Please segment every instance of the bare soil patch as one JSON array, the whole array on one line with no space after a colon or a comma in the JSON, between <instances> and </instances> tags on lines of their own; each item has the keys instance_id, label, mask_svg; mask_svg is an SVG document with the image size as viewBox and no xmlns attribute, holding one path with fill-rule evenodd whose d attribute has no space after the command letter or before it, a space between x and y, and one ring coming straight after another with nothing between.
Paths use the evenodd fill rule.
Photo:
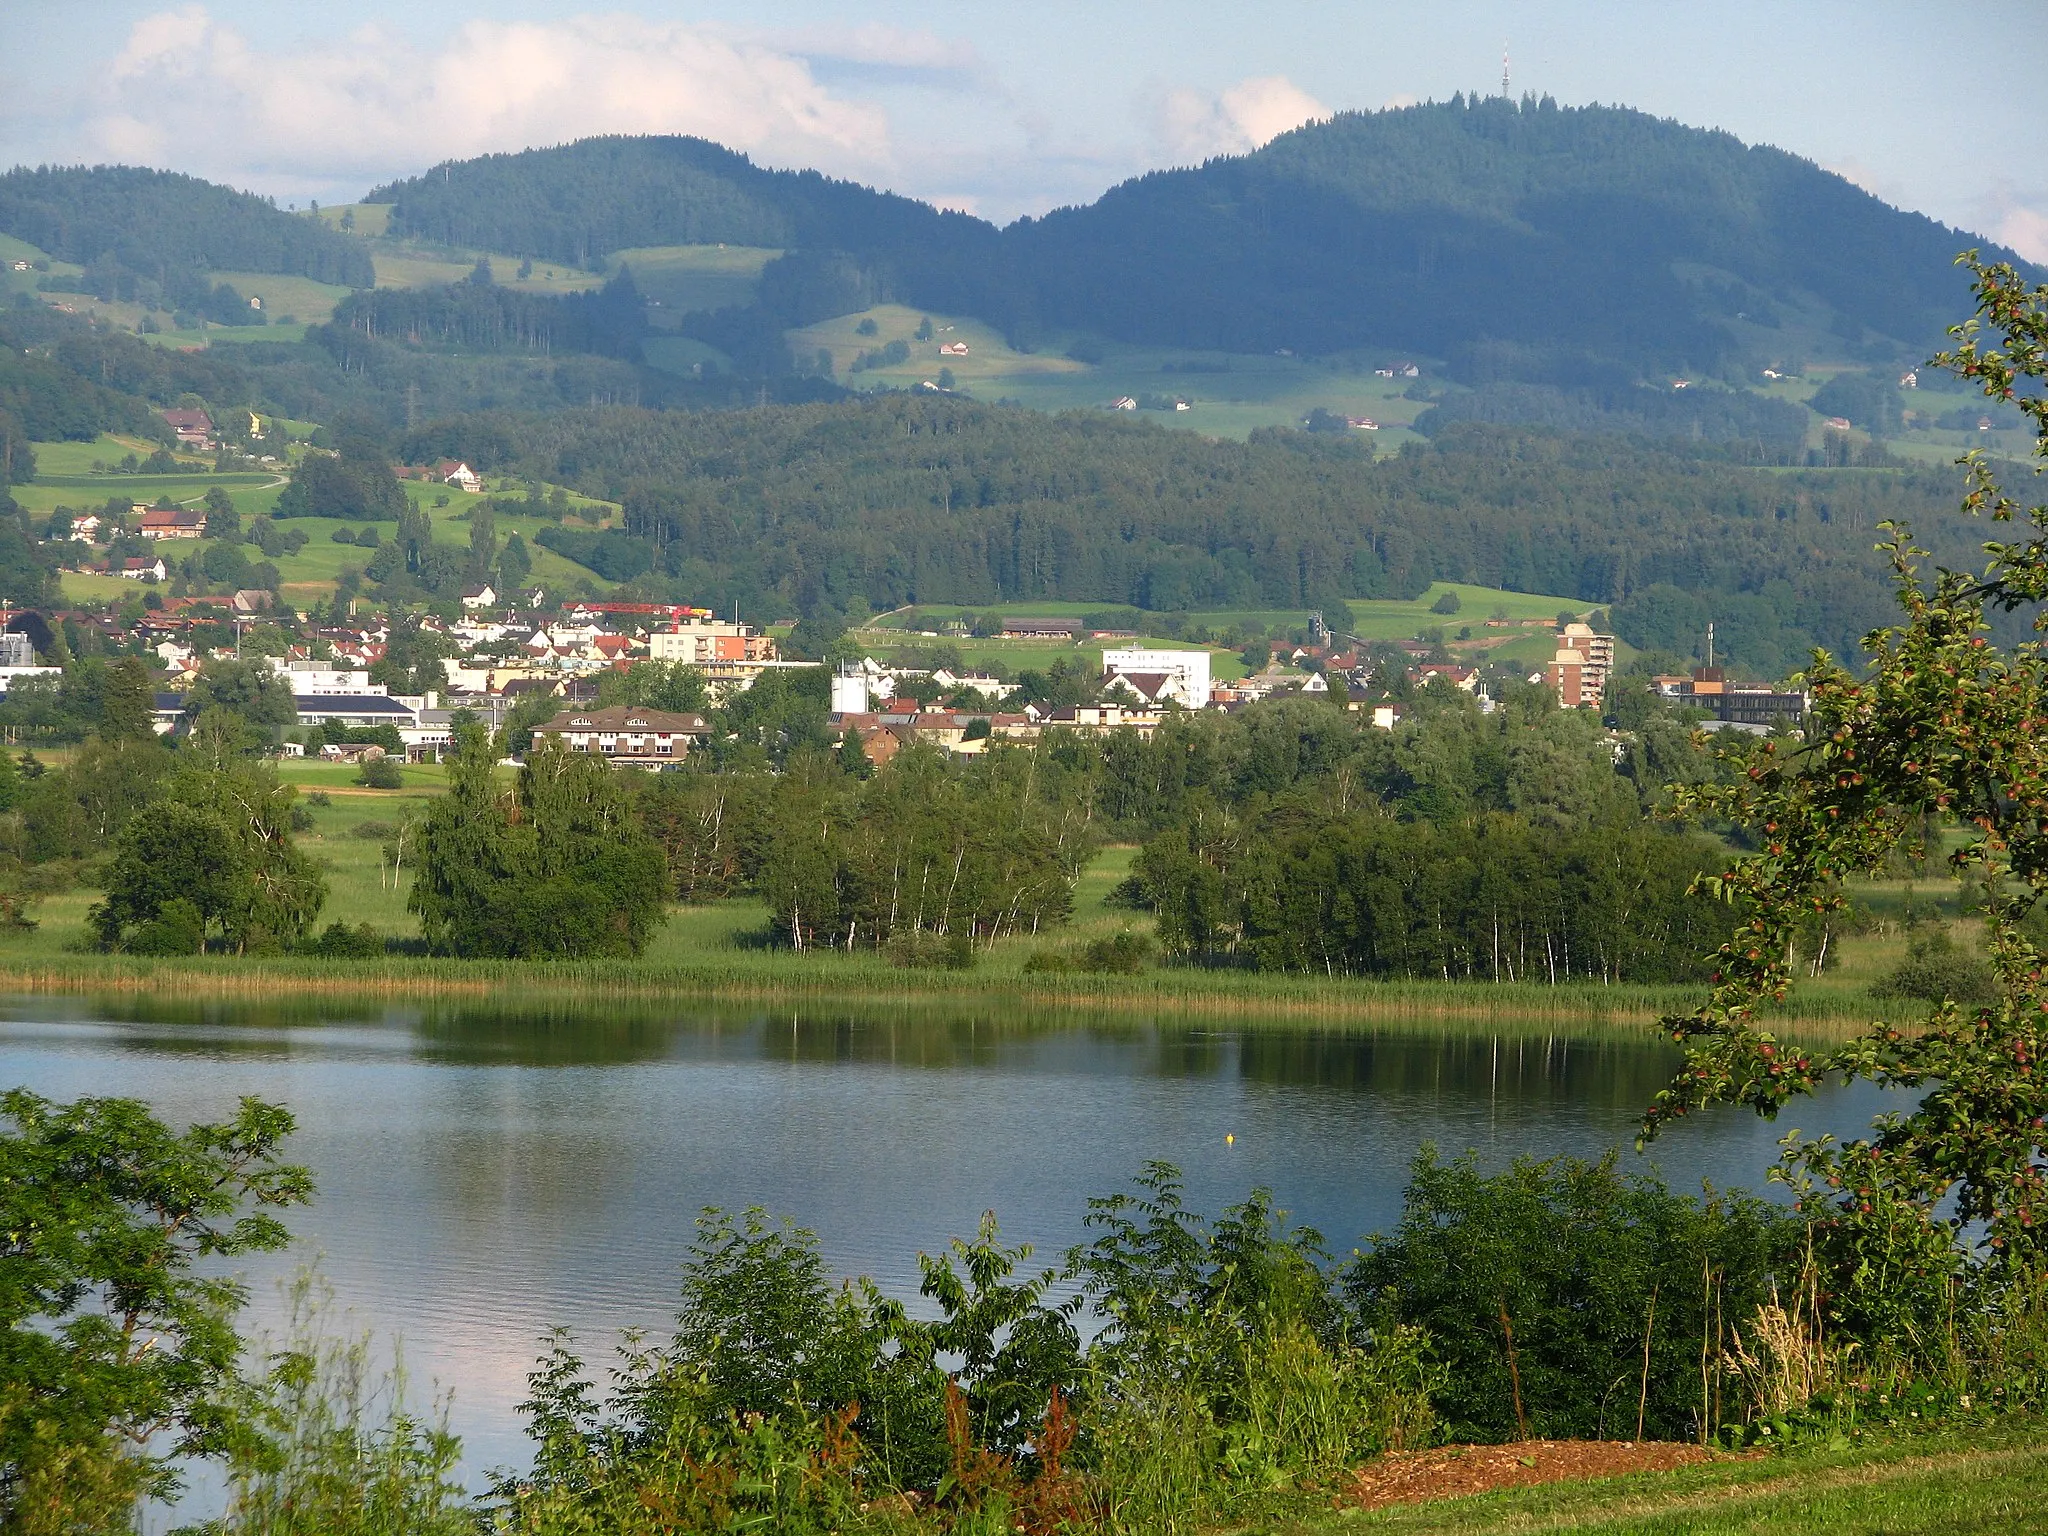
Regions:
<instances>
[{"instance_id":1,"label":"bare soil patch","mask_svg":"<svg viewBox=\"0 0 2048 1536\"><path fill-rule=\"evenodd\" d=\"M1367 1509L1475 1495L1500 1490L1579 1479L1605 1478L1641 1472L1669 1470L1706 1461L1713 1453L1689 1443L1536 1440L1497 1445L1457 1445L1412 1452L1393 1452L1354 1473L1338 1492L1338 1504Z\"/></svg>"}]
</instances>

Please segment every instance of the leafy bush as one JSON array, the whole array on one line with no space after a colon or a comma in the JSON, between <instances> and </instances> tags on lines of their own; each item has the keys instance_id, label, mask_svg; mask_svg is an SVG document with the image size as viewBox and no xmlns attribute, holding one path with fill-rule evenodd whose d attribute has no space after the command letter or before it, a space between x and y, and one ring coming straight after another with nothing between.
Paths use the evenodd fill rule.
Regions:
<instances>
[{"instance_id":1,"label":"leafy bush","mask_svg":"<svg viewBox=\"0 0 2048 1536\"><path fill-rule=\"evenodd\" d=\"M382 956L387 952L384 936L369 923L352 926L335 921L304 949L309 953L330 958L373 958Z\"/></svg>"},{"instance_id":2,"label":"leafy bush","mask_svg":"<svg viewBox=\"0 0 2048 1536\"><path fill-rule=\"evenodd\" d=\"M884 952L892 964L902 968L968 970L975 966L978 956L969 934L962 930L943 936L929 930L904 930L891 937L884 947Z\"/></svg>"},{"instance_id":3,"label":"leafy bush","mask_svg":"<svg viewBox=\"0 0 2048 1536\"><path fill-rule=\"evenodd\" d=\"M1420 1327L1449 1375L1435 1402L1453 1438L1635 1438L1636 1433L1667 1440L1700 1433L1703 1347L1723 1321L1741 1321L1773 1298L1772 1276L1791 1259L1801 1227L1795 1218L1752 1197L1732 1193L1697 1201L1673 1193L1657 1179L1621 1176L1612 1154L1599 1162L1521 1159L1497 1174L1483 1174L1471 1155L1446 1164L1425 1148L1414 1164L1402 1221L1390 1236L1375 1238L1344 1277L1347 1297L1361 1320Z\"/></svg>"},{"instance_id":4,"label":"leafy bush","mask_svg":"<svg viewBox=\"0 0 2048 1536\"><path fill-rule=\"evenodd\" d=\"M1990 1001L1996 994L1996 983L1987 964L1980 957L1958 948L1946 927L1938 926L1917 931L1909 940L1907 954L1892 971L1871 986L1872 997L1912 999L1938 1003L1948 998L1965 1005Z\"/></svg>"},{"instance_id":5,"label":"leafy bush","mask_svg":"<svg viewBox=\"0 0 2048 1536\"><path fill-rule=\"evenodd\" d=\"M389 756L366 757L361 762L356 780L359 785L370 788L384 790L394 790L402 788L404 783L403 774L398 761Z\"/></svg>"},{"instance_id":6,"label":"leafy bush","mask_svg":"<svg viewBox=\"0 0 2048 1536\"><path fill-rule=\"evenodd\" d=\"M1150 935L1130 930L1124 930L1112 935L1092 940L1083 946L1080 956L1080 968L1087 971L1115 974L1137 974L1147 967L1156 949L1156 942Z\"/></svg>"},{"instance_id":7,"label":"leafy bush","mask_svg":"<svg viewBox=\"0 0 2048 1536\"><path fill-rule=\"evenodd\" d=\"M369 841L383 841L389 839L397 830L395 824L379 820L365 820L354 823L349 830L349 835L353 838Z\"/></svg>"},{"instance_id":8,"label":"leafy bush","mask_svg":"<svg viewBox=\"0 0 2048 1536\"><path fill-rule=\"evenodd\" d=\"M204 949L205 918L199 907L189 900L180 898L164 902L154 917L139 924L127 939L125 947L132 953L155 956L192 955Z\"/></svg>"}]
</instances>

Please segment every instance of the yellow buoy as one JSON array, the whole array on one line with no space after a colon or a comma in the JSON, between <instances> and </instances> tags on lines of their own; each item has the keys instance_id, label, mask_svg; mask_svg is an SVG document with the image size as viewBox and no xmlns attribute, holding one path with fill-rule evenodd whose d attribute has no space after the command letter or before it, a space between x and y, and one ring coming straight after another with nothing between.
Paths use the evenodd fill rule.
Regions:
<instances>
[{"instance_id":1,"label":"yellow buoy","mask_svg":"<svg viewBox=\"0 0 2048 1536\"><path fill-rule=\"evenodd\" d=\"M1226 1145L1234 1145L1235 1138L1233 1133L1226 1133Z\"/></svg>"}]
</instances>

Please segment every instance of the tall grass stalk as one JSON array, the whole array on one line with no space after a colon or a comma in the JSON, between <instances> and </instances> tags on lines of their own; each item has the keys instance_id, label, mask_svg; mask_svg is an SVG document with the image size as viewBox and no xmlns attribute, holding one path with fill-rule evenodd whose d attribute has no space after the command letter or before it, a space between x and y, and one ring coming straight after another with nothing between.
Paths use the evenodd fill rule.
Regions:
<instances>
[{"instance_id":1,"label":"tall grass stalk","mask_svg":"<svg viewBox=\"0 0 2048 1536\"><path fill-rule=\"evenodd\" d=\"M474 1515L465 1490L454 1479L461 1443L446 1427L446 1403L437 1401L422 1413L409 1403L402 1359L379 1370L367 1335L338 1335L328 1330L334 1304L325 1284L304 1271L288 1285L289 1320L285 1339L265 1352L267 1370L253 1386L258 1414L270 1432L270 1443L241 1451L230 1462L230 1499L218 1536L475 1536Z\"/></svg>"}]
</instances>

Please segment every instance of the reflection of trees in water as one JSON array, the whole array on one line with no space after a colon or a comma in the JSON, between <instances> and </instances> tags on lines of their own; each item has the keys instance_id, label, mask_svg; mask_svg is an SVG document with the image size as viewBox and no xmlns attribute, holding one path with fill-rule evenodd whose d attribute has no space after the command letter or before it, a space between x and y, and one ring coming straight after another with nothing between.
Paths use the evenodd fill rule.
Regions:
<instances>
[{"instance_id":1,"label":"reflection of trees in water","mask_svg":"<svg viewBox=\"0 0 2048 1536\"><path fill-rule=\"evenodd\" d=\"M1205 1078L1234 1073L1254 1082L1402 1095L1490 1097L1635 1109L1648 1102L1671 1071L1672 1051L1645 1030L1594 1024L1574 1033L1545 1024L1519 1029L1495 1021L1336 1028L1267 1020L1224 1025L1070 1008L903 1006L768 1009L758 1005L678 1005L638 999L517 1004L356 1005L300 997L256 1004L125 995L105 998L49 998L16 1004L14 1016L47 1021L165 1026L129 1040L130 1048L171 1054L288 1055L333 1051L339 1030L391 1031L390 1042L427 1061L449 1065L600 1066L671 1060L878 1064L908 1069L1107 1070L1154 1078Z\"/></svg>"},{"instance_id":2,"label":"reflection of trees in water","mask_svg":"<svg viewBox=\"0 0 2048 1536\"><path fill-rule=\"evenodd\" d=\"M1240 1071L1246 1079L1276 1085L1315 1086L1397 1096L1455 1097L1531 1104L1556 1103L1635 1110L1648 1103L1668 1078L1677 1052L1643 1033L1502 1035L1491 1031L1417 1028L1359 1033L1256 1031L1244 1035L1239 1046Z\"/></svg>"}]
</instances>

